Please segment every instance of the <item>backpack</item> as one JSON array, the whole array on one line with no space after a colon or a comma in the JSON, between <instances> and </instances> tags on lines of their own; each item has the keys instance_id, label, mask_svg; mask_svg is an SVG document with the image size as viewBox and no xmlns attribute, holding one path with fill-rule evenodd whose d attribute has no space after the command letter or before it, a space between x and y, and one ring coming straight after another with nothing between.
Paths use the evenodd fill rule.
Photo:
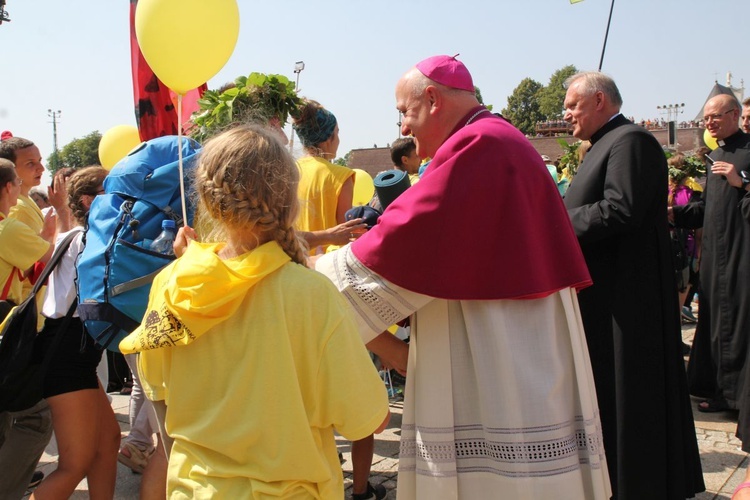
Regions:
<instances>
[{"instance_id":1,"label":"backpack","mask_svg":"<svg viewBox=\"0 0 750 500\"><path fill-rule=\"evenodd\" d=\"M88 332L100 346L119 353L118 343L140 324L147 305L151 282L156 274L175 258L148 249L152 242L162 231L162 220L173 219L178 227L183 224L178 161L178 137L165 136L142 143L114 166L104 181L105 194L97 196L92 203L84 236L85 247L77 262L78 282L78 313ZM183 168L186 194L201 146L192 139L182 138ZM188 204L187 224L191 226L194 209Z\"/></svg>"}]
</instances>

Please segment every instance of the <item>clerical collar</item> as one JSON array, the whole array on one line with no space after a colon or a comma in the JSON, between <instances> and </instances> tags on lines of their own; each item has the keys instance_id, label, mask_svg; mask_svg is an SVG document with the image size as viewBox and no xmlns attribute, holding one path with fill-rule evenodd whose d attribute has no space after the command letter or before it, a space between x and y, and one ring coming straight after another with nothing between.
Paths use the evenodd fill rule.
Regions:
<instances>
[{"instance_id":1,"label":"clerical collar","mask_svg":"<svg viewBox=\"0 0 750 500\"><path fill-rule=\"evenodd\" d=\"M608 121L608 123L610 122L620 115L622 114L619 112L615 113Z\"/></svg>"},{"instance_id":2,"label":"clerical collar","mask_svg":"<svg viewBox=\"0 0 750 500\"><path fill-rule=\"evenodd\" d=\"M592 145L598 141L602 137L607 133L616 127L625 123L629 123L629 121L622 116L622 114L618 112L613 116L598 130L591 136L590 141Z\"/></svg>"},{"instance_id":3,"label":"clerical collar","mask_svg":"<svg viewBox=\"0 0 750 500\"><path fill-rule=\"evenodd\" d=\"M735 133L723 139L719 140L717 140L717 144L721 147L723 147L727 144L730 144L741 137L744 133L741 129L738 129Z\"/></svg>"}]
</instances>

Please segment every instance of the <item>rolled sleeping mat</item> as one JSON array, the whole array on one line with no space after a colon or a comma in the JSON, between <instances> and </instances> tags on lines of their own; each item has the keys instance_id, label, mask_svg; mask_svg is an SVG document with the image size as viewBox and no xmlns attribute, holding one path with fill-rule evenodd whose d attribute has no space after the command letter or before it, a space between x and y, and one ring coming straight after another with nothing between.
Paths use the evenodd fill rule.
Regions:
<instances>
[{"instance_id":1,"label":"rolled sleeping mat","mask_svg":"<svg viewBox=\"0 0 750 500\"><path fill-rule=\"evenodd\" d=\"M374 184L379 200L382 206L383 210L407 189L411 186L408 174L403 171L394 169L388 171L382 172L375 177Z\"/></svg>"}]
</instances>

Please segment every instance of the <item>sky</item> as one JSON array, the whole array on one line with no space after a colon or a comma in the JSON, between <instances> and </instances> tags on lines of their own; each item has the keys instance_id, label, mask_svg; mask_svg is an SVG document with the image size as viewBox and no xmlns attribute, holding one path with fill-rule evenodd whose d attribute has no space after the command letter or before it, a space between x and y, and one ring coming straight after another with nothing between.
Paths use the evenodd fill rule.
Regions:
<instances>
[{"instance_id":1,"label":"sky","mask_svg":"<svg viewBox=\"0 0 750 500\"><path fill-rule=\"evenodd\" d=\"M588 0L572 5L566 0L482 0L471 2L412 0L347 1L343 0L287 0L283 2L239 0L240 36L230 60L208 83L210 89L252 72L283 74L294 80L294 62L304 60L305 68L299 76L300 95L319 101L337 116L341 140L338 157L353 149L387 145L399 136L393 89L400 76L419 61L435 54L461 55L486 103L501 111L516 86L527 76L545 85L554 71L570 63L580 70L597 70L612 0ZM129 37L129 2L125 0L5 0L11 22L0 25L0 46L5 57L0 68L0 129L35 141L45 159L53 150L53 126L47 110L62 111L57 126L58 148L97 129L102 133L119 124L136 125L133 105ZM615 3L602 71L615 78L624 100L622 112L637 119L660 118L658 105L685 103L684 112L677 120L690 120L698 114L716 79L723 85L731 71L733 86L740 87L743 78L750 87L747 27L739 23L747 14L747 0L620 0ZM201 11L196 11L193 25L184 27L186 36L201 35Z\"/></svg>"}]
</instances>

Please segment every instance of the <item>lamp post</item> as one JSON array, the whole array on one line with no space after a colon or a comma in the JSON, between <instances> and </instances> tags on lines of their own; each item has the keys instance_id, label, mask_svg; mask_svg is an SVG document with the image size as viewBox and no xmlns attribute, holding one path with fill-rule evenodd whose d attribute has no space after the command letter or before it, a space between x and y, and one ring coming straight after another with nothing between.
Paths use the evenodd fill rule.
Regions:
<instances>
[{"instance_id":1,"label":"lamp post","mask_svg":"<svg viewBox=\"0 0 750 500\"><path fill-rule=\"evenodd\" d=\"M56 129L57 121L61 115L61 110L53 111L52 109L48 109L48 116L52 118L53 130L53 159L54 159L52 167L53 172L57 170L58 164L58 156L57 133L57 127Z\"/></svg>"},{"instance_id":2,"label":"lamp post","mask_svg":"<svg viewBox=\"0 0 750 500\"><path fill-rule=\"evenodd\" d=\"M305 65L304 61L296 61L294 67L294 72L296 76L295 87L295 93L299 93L299 83L300 73L305 69ZM289 147L291 152L293 151L294 139L294 130L292 129L290 136Z\"/></svg>"},{"instance_id":3,"label":"lamp post","mask_svg":"<svg viewBox=\"0 0 750 500\"><path fill-rule=\"evenodd\" d=\"M668 131L667 138L667 147L672 147L676 142L676 120L679 114L683 113L685 104L681 103L679 104L673 104L657 106L657 110L662 114L666 114L667 118L667 127Z\"/></svg>"}]
</instances>

